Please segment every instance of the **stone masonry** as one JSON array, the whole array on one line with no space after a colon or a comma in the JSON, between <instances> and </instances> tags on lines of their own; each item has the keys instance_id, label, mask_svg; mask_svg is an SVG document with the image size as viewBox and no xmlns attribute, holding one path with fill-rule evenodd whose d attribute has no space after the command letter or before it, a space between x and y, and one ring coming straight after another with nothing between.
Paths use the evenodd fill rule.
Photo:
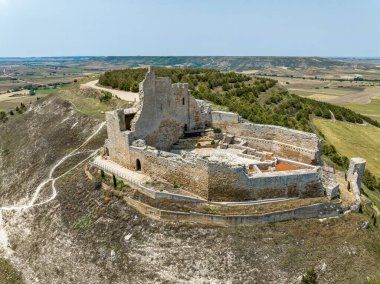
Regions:
<instances>
[{"instance_id":1,"label":"stone masonry","mask_svg":"<svg viewBox=\"0 0 380 284\"><path fill-rule=\"evenodd\" d=\"M213 111L211 105L204 101L196 100L192 97L187 84L172 84L170 78L155 77L154 68L149 68L144 80L140 83L139 102L137 108L115 110L106 113L108 138L105 144L105 157L128 169L142 172L152 177L176 184L208 200L223 201L232 201L255 200L279 197L316 197L325 195L321 179L321 171L319 166L321 162L320 141L316 135L275 126L254 124L244 120L235 113ZM223 134L214 134L213 128L220 128ZM194 149L205 148L204 154L191 149L192 144ZM180 149L185 144L186 148Z\"/></svg>"}]
</instances>

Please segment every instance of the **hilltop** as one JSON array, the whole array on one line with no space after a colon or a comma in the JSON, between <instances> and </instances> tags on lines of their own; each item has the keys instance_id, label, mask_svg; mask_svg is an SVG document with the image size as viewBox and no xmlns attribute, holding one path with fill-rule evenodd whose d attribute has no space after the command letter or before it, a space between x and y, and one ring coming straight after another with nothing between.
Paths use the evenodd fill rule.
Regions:
<instances>
[{"instance_id":1,"label":"hilltop","mask_svg":"<svg viewBox=\"0 0 380 284\"><path fill-rule=\"evenodd\" d=\"M24 272L25 283L34 283L37 277L41 283L88 283L215 282L240 282L261 283L265 282L288 283L298 283L309 268L314 268L321 283L340 282L362 283L366 278L375 276L379 272L378 251L379 235L377 227L371 226L369 230L358 230L359 226L369 219L365 214L349 214L339 219L290 221L281 223L232 228L166 223L147 220L119 199L105 194L88 176L85 170L86 163L75 166L104 144L105 128L96 133L102 122L100 112L112 108L113 104L101 103L95 104L98 94L89 95L79 91L79 84L64 90L36 101L22 114L18 114L0 125L0 158L1 182L0 199L2 205L27 204L38 186L61 159L79 147L90 137L95 134L80 150L80 154L72 156L53 171L53 178L69 172L55 182L57 196L50 200L54 192L48 183L36 200L42 205L28 209L5 212L1 216L9 242L8 248L13 252L9 262L18 270ZM262 104L273 95L276 86L268 86L257 94L264 97ZM258 80L256 84L264 86L268 80Z\"/></svg>"}]
</instances>

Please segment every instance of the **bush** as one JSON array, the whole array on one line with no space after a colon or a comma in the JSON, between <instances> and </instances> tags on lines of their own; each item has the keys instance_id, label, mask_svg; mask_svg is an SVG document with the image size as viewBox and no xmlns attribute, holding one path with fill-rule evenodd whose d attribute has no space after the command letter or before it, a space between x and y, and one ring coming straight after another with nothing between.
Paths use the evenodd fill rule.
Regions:
<instances>
[{"instance_id":1,"label":"bush","mask_svg":"<svg viewBox=\"0 0 380 284\"><path fill-rule=\"evenodd\" d=\"M122 180L118 180L116 186L119 190L122 190L125 186L124 181Z\"/></svg>"},{"instance_id":2,"label":"bush","mask_svg":"<svg viewBox=\"0 0 380 284\"><path fill-rule=\"evenodd\" d=\"M219 213L219 212L218 208L210 206L206 206L203 208L206 213L210 214L214 214L214 215Z\"/></svg>"},{"instance_id":3,"label":"bush","mask_svg":"<svg viewBox=\"0 0 380 284\"><path fill-rule=\"evenodd\" d=\"M4 123L8 121L8 118L6 113L2 111L1 113L0 111L0 122L3 122Z\"/></svg>"},{"instance_id":4,"label":"bush","mask_svg":"<svg viewBox=\"0 0 380 284\"><path fill-rule=\"evenodd\" d=\"M306 273L302 278L301 280L301 284L316 284L317 282L317 275L314 269L309 269Z\"/></svg>"},{"instance_id":5,"label":"bush","mask_svg":"<svg viewBox=\"0 0 380 284\"><path fill-rule=\"evenodd\" d=\"M109 92L102 92L103 95L99 97L100 102L104 103L110 101L112 98L112 94Z\"/></svg>"},{"instance_id":6,"label":"bush","mask_svg":"<svg viewBox=\"0 0 380 284\"><path fill-rule=\"evenodd\" d=\"M222 131L220 128L219 128L213 128L214 133L218 134L223 132Z\"/></svg>"},{"instance_id":7,"label":"bush","mask_svg":"<svg viewBox=\"0 0 380 284\"><path fill-rule=\"evenodd\" d=\"M131 87L130 86L130 91L133 92L139 92L139 85L137 81L134 81Z\"/></svg>"},{"instance_id":8,"label":"bush","mask_svg":"<svg viewBox=\"0 0 380 284\"><path fill-rule=\"evenodd\" d=\"M215 140L212 140L211 143L211 145L215 145L216 144Z\"/></svg>"},{"instance_id":9,"label":"bush","mask_svg":"<svg viewBox=\"0 0 380 284\"><path fill-rule=\"evenodd\" d=\"M365 169L365 170L362 181L367 187L368 189L373 191L374 190L379 190L380 192L380 179L377 179L369 170Z\"/></svg>"},{"instance_id":10,"label":"bush","mask_svg":"<svg viewBox=\"0 0 380 284\"><path fill-rule=\"evenodd\" d=\"M173 185L173 189L174 187L175 189L179 188L179 184L178 186L175 182Z\"/></svg>"}]
</instances>

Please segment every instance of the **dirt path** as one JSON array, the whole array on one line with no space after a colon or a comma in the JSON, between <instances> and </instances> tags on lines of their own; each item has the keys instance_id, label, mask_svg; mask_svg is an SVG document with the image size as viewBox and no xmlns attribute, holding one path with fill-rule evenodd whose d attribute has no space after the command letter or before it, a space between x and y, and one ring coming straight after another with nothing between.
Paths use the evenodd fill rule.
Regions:
<instances>
[{"instance_id":1,"label":"dirt path","mask_svg":"<svg viewBox=\"0 0 380 284\"><path fill-rule=\"evenodd\" d=\"M91 158L97 153L98 149L90 151L78 152L84 146L94 137L100 132L105 125L105 122L102 122L95 132L88 137L82 144L57 162L50 171L48 177L38 185L30 201L22 205L6 206L0 207L0 251L2 250L5 258L9 260L18 270L23 272L24 279L29 283L39 283L39 281L33 270L21 261L15 254L9 243L8 236L3 218L3 212L8 211L14 211L18 212L48 203L55 199L57 195L57 190L55 186L55 182ZM53 175L56 169L65 161L69 158L84 152L91 152L88 156L77 164L61 175L57 177L53 178ZM49 198L38 203L36 203L44 186L51 182L52 194Z\"/></svg>"},{"instance_id":2,"label":"dirt path","mask_svg":"<svg viewBox=\"0 0 380 284\"><path fill-rule=\"evenodd\" d=\"M136 93L119 90L109 88L101 87L97 85L99 81L97 80L93 81L91 81L87 83L81 85L81 88L91 88L112 93L112 95L116 96L123 100L131 102L137 102L139 99L139 93Z\"/></svg>"}]
</instances>

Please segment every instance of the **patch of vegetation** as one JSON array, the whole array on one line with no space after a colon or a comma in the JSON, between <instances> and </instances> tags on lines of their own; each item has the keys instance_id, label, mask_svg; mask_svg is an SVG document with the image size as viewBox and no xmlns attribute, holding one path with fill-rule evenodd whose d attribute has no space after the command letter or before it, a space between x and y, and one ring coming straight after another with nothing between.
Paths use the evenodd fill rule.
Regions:
<instances>
[{"instance_id":1,"label":"patch of vegetation","mask_svg":"<svg viewBox=\"0 0 380 284\"><path fill-rule=\"evenodd\" d=\"M0 113L0 122L4 123L8 121L8 118L6 112L2 111Z\"/></svg>"},{"instance_id":2,"label":"patch of vegetation","mask_svg":"<svg viewBox=\"0 0 380 284\"><path fill-rule=\"evenodd\" d=\"M303 284L316 284L317 282L317 275L314 269L309 269L306 273L302 278L302 279L300 283Z\"/></svg>"},{"instance_id":3,"label":"patch of vegetation","mask_svg":"<svg viewBox=\"0 0 380 284\"><path fill-rule=\"evenodd\" d=\"M203 209L205 213L210 214L216 215L220 213L219 209L217 207L211 206L204 206L204 208Z\"/></svg>"},{"instance_id":4,"label":"patch of vegetation","mask_svg":"<svg viewBox=\"0 0 380 284\"><path fill-rule=\"evenodd\" d=\"M379 284L380 282L380 274L378 274L372 277L367 278L365 282L365 284Z\"/></svg>"},{"instance_id":5,"label":"patch of vegetation","mask_svg":"<svg viewBox=\"0 0 380 284\"><path fill-rule=\"evenodd\" d=\"M22 279L21 273L16 270L12 267L8 261L0 257L0 283L5 284L19 284L24 283Z\"/></svg>"},{"instance_id":6,"label":"patch of vegetation","mask_svg":"<svg viewBox=\"0 0 380 284\"><path fill-rule=\"evenodd\" d=\"M90 230L94 227L94 221L93 215L92 213L88 213L79 218L73 225L73 229L79 232L82 232Z\"/></svg>"},{"instance_id":7,"label":"patch of vegetation","mask_svg":"<svg viewBox=\"0 0 380 284\"><path fill-rule=\"evenodd\" d=\"M66 87L68 88L59 89L55 95L59 97L72 103L77 111L96 118L101 120L105 120L104 112L118 108L129 107L130 103L122 100L118 100L114 98L104 103L100 101L99 97L94 97L88 96L82 92L77 84Z\"/></svg>"},{"instance_id":8,"label":"patch of vegetation","mask_svg":"<svg viewBox=\"0 0 380 284\"><path fill-rule=\"evenodd\" d=\"M99 98L100 102L105 103L105 102L109 102L112 98L112 94L110 92L102 91L102 95Z\"/></svg>"},{"instance_id":9,"label":"patch of vegetation","mask_svg":"<svg viewBox=\"0 0 380 284\"><path fill-rule=\"evenodd\" d=\"M116 187L117 189L121 191L125 190L125 189L129 186L125 184L123 180L117 180Z\"/></svg>"},{"instance_id":10,"label":"patch of vegetation","mask_svg":"<svg viewBox=\"0 0 380 284\"><path fill-rule=\"evenodd\" d=\"M380 177L380 171L378 165L380 157L379 148L380 150L380 129L374 127L369 125L365 126L342 122L337 122L320 119L314 119L314 123L321 132L329 144L324 144L322 147L323 154L327 156L335 163L339 165L344 169L348 169L348 161L347 157L355 157L359 156L365 158L367 162L367 167L363 179L363 183L371 190L380 190L380 179L375 177Z\"/></svg>"},{"instance_id":11,"label":"patch of vegetation","mask_svg":"<svg viewBox=\"0 0 380 284\"><path fill-rule=\"evenodd\" d=\"M214 133L216 133L217 134L222 132L223 131L219 128L213 128Z\"/></svg>"}]
</instances>

